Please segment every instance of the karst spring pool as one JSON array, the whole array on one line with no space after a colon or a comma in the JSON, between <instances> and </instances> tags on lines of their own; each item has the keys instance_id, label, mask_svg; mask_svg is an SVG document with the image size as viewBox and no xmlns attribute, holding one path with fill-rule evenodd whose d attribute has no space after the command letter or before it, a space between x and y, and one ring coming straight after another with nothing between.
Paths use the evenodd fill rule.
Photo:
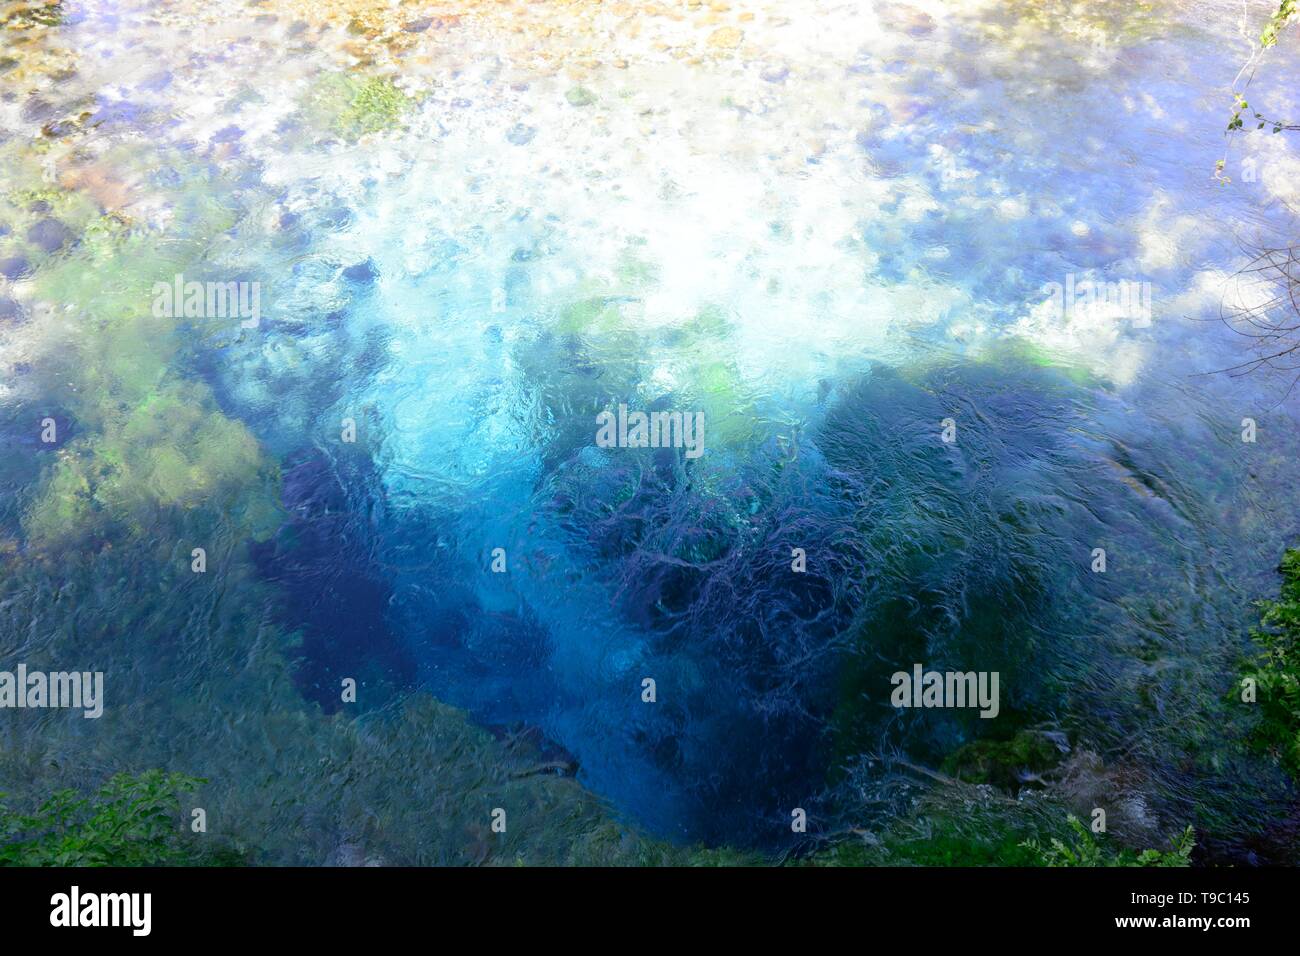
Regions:
<instances>
[{"instance_id":1,"label":"karst spring pool","mask_svg":"<svg viewBox=\"0 0 1300 956\"><path fill-rule=\"evenodd\" d=\"M1101 807L1115 848L1163 848L1192 825L1198 862L1241 864L1294 861L1295 785L1251 736L1237 677L1284 550L1300 541L1295 398L1284 375L1222 373L1248 357L1222 310L1257 247L1285 246L1300 195L1300 139L1264 131L1225 140L1233 82L1272 3L988 0L453 3L279 0L68 1L0 6L0 671L102 673L102 715L35 702L0 711L0 792L24 807L63 786L92 791L117 773L192 775L179 810L205 809L205 852L261 863L624 863L841 858L903 863L918 832L968 848L977 862L1009 862ZM996 707L897 695L895 674L996 674ZM1300 116L1300 56L1287 35L1253 81L1275 113ZM655 441L638 442L636 413L655 423Z\"/></svg>"}]
</instances>

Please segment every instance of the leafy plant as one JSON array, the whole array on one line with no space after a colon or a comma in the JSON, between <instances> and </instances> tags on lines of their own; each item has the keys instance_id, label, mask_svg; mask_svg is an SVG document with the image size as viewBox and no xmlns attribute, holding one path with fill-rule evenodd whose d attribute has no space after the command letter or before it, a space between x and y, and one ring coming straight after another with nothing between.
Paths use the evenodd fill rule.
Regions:
<instances>
[{"instance_id":1,"label":"leafy plant","mask_svg":"<svg viewBox=\"0 0 1300 956\"><path fill-rule=\"evenodd\" d=\"M1245 86L1249 86L1256 67L1264 52L1277 44L1279 35L1286 27L1300 16L1300 0L1280 0L1279 6L1265 25L1257 41L1257 48L1239 73L1237 79L1245 78ZM1283 130L1296 130L1300 127L1279 120L1267 118L1249 105L1242 92L1236 90L1234 81L1234 107L1227 129L1229 135L1244 128L1243 114L1249 111L1257 123L1257 130L1272 126L1272 132L1277 133ZM1222 180L1223 159L1216 164L1216 173Z\"/></svg>"},{"instance_id":2,"label":"leafy plant","mask_svg":"<svg viewBox=\"0 0 1300 956\"><path fill-rule=\"evenodd\" d=\"M1169 851L1147 848L1138 853L1128 849L1110 850L1073 814L1066 818L1072 835L1068 843L1055 837L1045 846L1034 840L1025 841L1022 845L1036 856L1036 864L1049 867L1185 867L1190 865L1190 855L1195 845L1195 832L1190 824L1177 836L1172 839Z\"/></svg>"},{"instance_id":3,"label":"leafy plant","mask_svg":"<svg viewBox=\"0 0 1300 956\"><path fill-rule=\"evenodd\" d=\"M328 127L349 141L354 141L366 134L396 128L415 101L400 89L391 78L374 76L362 79L342 73L327 74L313 86L304 101L309 125L316 128Z\"/></svg>"},{"instance_id":4,"label":"leafy plant","mask_svg":"<svg viewBox=\"0 0 1300 956\"><path fill-rule=\"evenodd\" d=\"M1275 45L1279 33L1290 20L1300 14L1300 0L1281 0L1279 8L1272 16L1262 32L1259 40L1261 47L1266 48Z\"/></svg>"},{"instance_id":5,"label":"leafy plant","mask_svg":"<svg viewBox=\"0 0 1300 956\"><path fill-rule=\"evenodd\" d=\"M116 866L189 865L237 862L227 855L212 853L187 840L180 824L180 794L194 791L206 780L152 769L137 776L116 774L88 798L70 789L56 791L32 814L17 813L0 803L0 866Z\"/></svg>"},{"instance_id":6,"label":"leafy plant","mask_svg":"<svg viewBox=\"0 0 1300 956\"><path fill-rule=\"evenodd\" d=\"M1260 717L1252 733L1252 741L1257 748L1273 756L1294 776L1300 779L1300 549L1290 549L1284 554L1280 568L1283 578L1279 599L1260 602L1261 615L1260 624L1251 634L1263 651L1250 662L1242 676L1255 681Z\"/></svg>"},{"instance_id":7,"label":"leafy plant","mask_svg":"<svg viewBox=\"0 0 1300 956\"><path fill-rule=\"evenodd\" d=\"M388 78L371 78L354 87L352 99L338 121L338 125L345 134L353 136L380 131L395 126L412 101Z\"/></svg>"}]
</instances>

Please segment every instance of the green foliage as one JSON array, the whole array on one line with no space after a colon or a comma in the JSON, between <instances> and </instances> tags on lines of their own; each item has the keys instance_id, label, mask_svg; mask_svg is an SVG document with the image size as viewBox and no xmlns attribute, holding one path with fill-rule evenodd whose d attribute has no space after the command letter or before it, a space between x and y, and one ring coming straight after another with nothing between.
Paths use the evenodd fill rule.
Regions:
<instances>
[{"instance_id":1,"label":"green foliage","mask_svg":"<svg viewBox=\"0 0 1300 956\"><path fill-rule=\"evenodd\" d=\"M1094 836L1051 792L1025 791L1017 800L1003 797L985 788L956 783L934 789L921 798L908 815L883 822L875 831L853 830L859 838L838 840L799 863L811 866L983 866L1006 867L1086 866L1187 867L1194 844L1194 830L1189 826L1171 842L1170 850L1126 848L1109 838Z\"/></svg>"},{"instance_id":2,"label":"green foliage","mask_svg":"<svg viewBox=\"0 0 1300 956\"><path fill-rule=\"evenodd\" d=\"M1228 132L1242 129L1244 125L1242 114L1248 110L1252 113L1256 124L1256 130L1271 126L1271 132L1275 134L1287 129L1295 129L1296 127L1279 120L1269 119L1257 111L1252 109L1241 94L1235 94L1235 101L1234 110L1228 128Z\"/></svg>"},{"instance_id":3,"label":"green foliage","mask_svg":"<svg viewBox=\"0 0 1300 956\"><path fill-rule=\"evenodd\" d=\"M340 120L343 128L363 133L374 132L395 126L400 116L410 104L409 98L388 78L372 78L360 85L356 90L352 100Z\"/></svg>"},{"instance_id":4,"label":"green foliage","mask_svg":"<svg viewBox=\"0 0 1300 956\"><path fill-rule=\"evenodd\" d=\"M399 125L402 116L415 101L395 85L393 79L386 77L372 77L362 80L340 73L327 76L315 85L309 94L305 105L310 123L313 127L330 126L338 134L351 141L367 134L394 128Z\"/></svg>"},{"instance_id":5,"label":"green foliage","mask_svg":"<svg viewBox=\"0 0 1300 956\"><path fill-rule=\"evenodd\" d=\"M1186 867L1190 865L1190 856L1195 844L1195 832L1190 824L1177 836L1172 839L1169 850L1147 849L1137 852L1124 848L1113 850L1104 845L1077 817L1071 815L1066 819L1072 832L1069 842L1054 837L1046 847L1036 840L1025 841L1022 845L1035 856L1034 865L1053 867Z\"/></svg>"},{"instance_id":6,"label":"green foliage","mask_svg":"<svg viewBox=\"0 0 1300 956\"><path fill-rule=\"evenodd\" d=\"M849 842L834 845L812 857L809 862L812 866L929 866L933 867L1026 866L1036 865L1038 861L1033 851L1023 844L1014 829L1001 834L994 831L979 835L970 834L950 825L951 821L940 821L928 839L901 839L889 837L881 850Z\"/></svg>"},{"instance_id":7,"label":"green foliage","mask_svg":"<svg viewBox=\"0 0 1300 956\"><path fill-rule=\"evenodd\" d=\"M695 867L748 867L769 865L771 861L759 852L726 847L694 849L686 857L685 864Z\"/></svg>"},{"instance_id":8,"label":"green foliage","mask_svg":"<svg viewBox=\"0 0 1300 956\"><path fill-rule=\"evenodd\" d=\"M1300 0L1281 0L1279 8L1272 16L1262 32L1259 40L1261 47L1266 48L1276 45L1278 34L1287 24L1300 13Z\"/></svg>"},{"instance_id":9,"label":"green foliage","mask_svg":"<svg viewBox=\"0 0 1300 956\"><path fill-rule=\"evenodd\" d=\"M181 825L180 794L194 791L206 780L153 770L138 775L116 774L88 798L70 789L56 791L32 814L17 813L0 803L0 866L118 866L193 865L233 861L227 856L211 854L187 839Z\"/></svg>"},{"instance_id":10,"label":"green foliage","mask_svg":"<svg viewBox=\"0 0 1300 956\"><path fill-rule=\"evenodd\" d=\"M580 86L575 86L566 93L566 100L572 105L576 107L581 107L589 105L596 101L595 95L585 88Z\"/></svg>"},{"instance_id":11,"label":"green foliage","mask_svg":"<svg viewBox=\"0 0 1300 956\"><path fill-rule=\"evenodd\" d=\"M18 6L0 22L5 28L18 30L36 27L56 27L62 23L64 14L62 0L53 0L49 2Z\"/></svg>"},{"instance_id":12,"label":"green foliage","mask_svg":"<svg viewBox=\"0 0 1300 956\"><path fill-rule=\"evenodd\" d=\"M24 518L24 529L34 543L55 546L75 535L113 523L133 531L153 524L160 508L192 508L215 499L227 507L227 517L236 521L239 531L262 540L278 526L277 473L274 464L264 458L258 442L245 425L221 414L207 389L189 382L164 382L130 408L123 403L106 415L101 433L81 438L60 453Z\"/></svg>"},{"instance_id":13,"label":"green foliage","mask_svg":"<svg viewBox=\"0 0 1300 956\"><path fill-rule=\"evenodd\" d=\"M1041 857L1027 844L1031 841L1067 835L1061 824L1065 813L1058 803L1036 792L1018 800L1009 800L986 789L958 784L935 789L921 799L907 816L885 821L875 832L855 831L859 838L839 840L801 861L799 865L845 867L878 866L1041 866Z\"/></svg>"},{"instance_id":14,"label":"green foliage","mask_svg":"<svg viewBox=\"0 0 1300 956\"><path fill-rule=\"evenodd\" d=\"M1255 681L1260 718L1253 729L1251 740L1257 748L1273 757L1294 776L1300 779L1300 549L1290 549L1284 555L1280 568L1283 578L1279 599L1260 602L1261 615L1260 624L1251 634L1263 651L1247 665L1242 676Z\"/></svg>"},{"instance_id":15,"label":"green foliage","mask_svg":"<svg viewBox=\"0 0 1300 956\"><path fill-rule=\"evenodd\" d=\"M1062 753L1044 734L1028 731L1019 731L1010 741L982 740L967 744L948 756L941 767L943 772L965 782L980 784L989 784L1014 793L1029 779L1050 769L1060 762Z\"/></svg>"},{"instance_id":16,"label":"green foliage","mask_svg":"<svg viewBox=\"0 0 1300 956\"><path fill-rule=\"evenodd\" d=\"M1281 0L1278 8L1265 25L1258 40L1259 49L1252 58L1252 63L1267 50L1275 45L1282 30L1300 16L1300 0ZM1270 126L1273 133L1300 128L1275 119L1270 119L1253 109L1241 93L1234 91L1234 106L1227 129L1229 134L1244 128L1243 114L1249 111L1253 115L1257 130ZM1216 174L1221 180L1224 161L1220 160L1216 165Z\"/></svg>"}]
</instances>

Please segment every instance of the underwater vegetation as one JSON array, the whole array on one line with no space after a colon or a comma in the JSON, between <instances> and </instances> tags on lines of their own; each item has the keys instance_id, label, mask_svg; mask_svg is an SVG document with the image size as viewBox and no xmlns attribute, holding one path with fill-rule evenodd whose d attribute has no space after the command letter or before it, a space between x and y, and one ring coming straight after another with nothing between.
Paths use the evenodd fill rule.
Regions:
<instances>
[{"instance_id":1,"label":"underwater vegetation","mask_svg":"<svg viewBox=\"0 0 1300 956\"><path fill-rule=\"evenodd\" d=\"M1072 814L1061 815L1061 808L1048 801L1001 802L977 791L961 797L951 794L927 797L919 803L914 815L900 820L881 835L848 835L798 861L798 866L858 866L1169 867L1189 867L1196 839L1191 827L1170 839L1167 849L1149 848L1137 851L1093 831Z\"/></svg>"},{"instance_id":2,"label":"underwater vegetation","mask_svg":"<svg viewBox=\"0 0 1300 956\"><path fill-rule=\"evenodd\" d=\"M1252 681L1259 700L1259 718L1251 733L1252 743L1281 764L1293 776L1300 780L1300 550L1290 549L1283 556L1279 569L1282 579L1279 598L1260 601L1260 626L1252 633L1260 652L1243 670L1243 679Z\"/></svg>"},{"instance_id":3,"label":"underwater vegetation","mask_svg":"<svg viewBox=\"0 0 1300 956\"><path fill-rule=\"evenodd\" d=\"M1236 347L1211 318L1238 252L1223 226L1279 227L1296 157L1278 142L1253 190L1208 181L1217 140L1196 120L1238 48L1179 3L876 3L790 9L766 2L425 4L280 0L209 7L179 3L13 4L0 34L0 668L102 670L108 699L101 718L53 709L0 712L0 865L1236 866L1298 862L1296 782L1300 768L1300 550L1285 552L1281 596L1252 611L1277 555L1300 539L1295 407L1249 379L1202 378ZM996 718L971 707L899 707L890 680L914 669L999 675ZM597 416L619 408L701 416L700 456L672 447L599 447ZM1154 307L1137 317L1094 305L1058 314L1044 288L1073 276L1148 283ZM180 282L257 284L259 322L156 304L155 286Z\"/></svg>"},{"instance_id":4,"label":"underwater vegetation","mask_svg":"<svg viewBox=\"0 0 1300 956\"><path fill-rule=\"evenodd\" d=\"M396 128L402 116L414 103L389 77L372 77L362 80L340 72L320 80L305 97L304 122L313 127L327 126L346 139L355 140L364 135Z\"/></svg>"},{"instance_id":5,"label":"underwater vegetation","mask_svg":"<svg viewBox=\"0 0 1300 956\"><path fill-rule=\"evenodd\" d=\"M1173 839L1168 850L1148 849L1135 853L1124 849L1109 856L1088 829L1077 818L1070 816L1068 822L1075 836L1072 845L1054 839L1048 848L1031 841L1027 845L1046 866L1085 866L1172 867L1187 867L1195 844L1193 828L1189 825L1184 832Z\"/></svg>"},{"instance_id":6,"label":"underwater vegetation","mask_svg":"<svg viewBox=\"0 0 1300 956\"><path fill-rule=\"evenodd\" d=\"M180 794L192 792L205 781L150 770L135 777L118 773L88 797L70 789L55 792L31 814L20 814L0 803L0 866L95 866L236 865L243 861L236 854L212 854L210 847L182 833L176 824L180 815Z\"/></svg>"}]
</instances>

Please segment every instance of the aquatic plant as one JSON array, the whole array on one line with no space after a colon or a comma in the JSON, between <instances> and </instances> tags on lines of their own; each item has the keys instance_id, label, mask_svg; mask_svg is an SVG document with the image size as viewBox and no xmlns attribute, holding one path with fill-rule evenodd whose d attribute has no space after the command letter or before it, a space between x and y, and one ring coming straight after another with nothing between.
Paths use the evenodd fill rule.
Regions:
<instances>
[{"instance_id":1,"label":"aquatic plant","mask_svg":"<svg viewBox=\"0 0 1300 956\"><path fill-rule=\"evenodd\" d=\"M1041 775L1062 761L1062 749L1045 734L1022 730L1006 741L984 739L970 742L947 756L941 766L943 772L966 782L990 784L1013 793L1030 782L1041 780Z\"/></svg>"},{"instance_id":2,"label":"aquatic plant","mask_svg":"<svg viewBox=\"0 0 1300 956\"><path fill-rule=\"evenodd\" d=\"M1114 834L1093 835L1071 811L1066 793L1059 788L1025 791L1013 798L988 786L968 784L928 770L919 775L925 784L918 789L918 766L887 758L891 772L857 792L872 797L844 824L822 836L816 849L795 861L801 865L824 866L1188 866L1194 843L1190 825L1171 840L1169 851L1146 849ZM890 812L886 805L899 802Z\"/></svg>"},{"instance_id":3,"label":"aquatic plant","mask_svg":"<svg viewBox=\"0 0 1300 956\"><path fill-rule=\"evenodd\" d=\"M204 781L185 794L184 808L204 807L209 828L202 845L230 850L248 863L313 865L375 862L418 865L536 865L682 862L687 855L613 821L599 799L540 757L528 734L499 740L462 713L421 694L385 701L362 716L323 714L295 688L291 671L293 640L266 623L274 591L259 583L242 549L223 550L204 576L191 573L186 550L173 553L137 536L124 538L114 548L71 549L59 559L56 579L47 564L6 558L0 577L0 661L19 655L33 667L52 667L96 647L95 667L104 670L107 706L100 720L67 719L11 723L0 765L10 795L27 805L80 806L65 790L80 790L86 763L134 774L158 767ZM155 533L164 540L186 536L181 514L168 513ZM492 833L490 810L509 808L508 833ZM159 786L149 785L141 811L158 816ZM158 844L138 846L138 862L149 861ZM34 622L41 626L40 645L27 639ZM4 840L22 838L12 826Z\"/></svg>"},{"instance_id":4,"label":"aquatic plant","mask_svg":"<svg viewBox=\"0 0 1300 956\"><path fill-rule=\"evenodd\" d=\"M51 27L58 26L64 18L63 0L38 0L38 2L25 3L14 6L0 23L5 29L23 30L35 27Z\"/></svg>"},{"instance_id":5,"label":"aquatic plant","mask_svg":"<svg viewBox=\"0 0 1300 956\"><path fill-rule=\"evenodd\" d=\"M20 813L0 803L0 866L107 866L226 865L240 862L240 857L228 851L215 851L204 845L182 825L180 795L192 792L207 781L185 775L154 770L135 775L121 773L113 776L88 797L68 788L54 792L31 813Z\"/></svg>"},{"instance_id":6,"label":"aquatic plant","mask_svg":"<svg viewBox=\"0 0 1300 956\"><path fill-rule=\"evenodd\" d=\"M106 419L102 432L75 440L61 450L44 487L30 505L24 521L25 532L34 543L50 545L72 534L107 533L114 524L137 533L154 524L158 509L217 503L237 534L244 533L253 539L266 538L279 524L275 467L263 459L257 442L244 426L213 410L206 388L192 383L166 383L125 412Z\"/></svg>"},{"instance_id":7,"label":"aquatic plant","mask_svg":"<svg viewBox=\"0 0 1300 956\"><path fill-rule=\"evenodd\" d=\"M414 99L401 90L391 77L375 76L362 79L343 73L333 73L316 82L304 100L304 107L313 126L327 126L348 140L355 140L364 135L395 128L403 115L414 105Z\"/></svg>"},{"instance_id":8,"label":"aquatic plant","mask_svg":"<svg viewBox=\"0 0 1300 956\"><path fill-rule=\"evenodd\" d=\"M1282 576L1281 590L1278 599L1260 601L1260 625L1251 632L1262 652L1243 669L1242 680L1254 681L1260 715L1250 734L1253 744L1276 760L1300 781L1300 549L1290 549L1284 554L1279 570Z\"/></svg>"},{"instance_id":9,"label":"aquatic plant","mask_svg":"<svg viewBox=\"0 0 1300 956\"><path fill-rule=\"evenodd\" d=\"M1190 865L1191 854L1195 846L1195 831L1190 825L1172 839L1168 850L1150 848L1137 852L1125 848L1111 849L1076 817L1070 814L1067 821L1072 834L1070 842L1054 837L1046 847L1035 839L1022 844L1035 855L1037 864L1050 867L1186 867Z\"/></svg>"},{"instance_id":10,"label":"aquatic plant","mask_svg":"<svg viewBox=\"0 0 1300 956\"><path fill-rule=\"evenodd\" d=\"M1192 822L1211 848L1272 827L1287 813L1284 775L1241 745L1250 711L1220 699L1244 632L1234 591L1257 551L1292 471L1276 443L1251 460L1223 453L1221 403L1182 391L1177 312L1146 332L1104 322L1095 354L1058 348L1056 319L996 350L1046 274L1141 269L1166 217L1194 218L1208 232L1240 210L1210 209L1177 162L1203 89L1180 78L1214 73L1207 35L1162 4L1107 2L836 7L817 32L692 6L713 28L692 39L676 18L551 3L410 19L409 8L276 1L216 54L193 55L187 30L154 44L157 20L112 15L68 38L159 60L160 76L103 87L104 69L62 72L10 109L19 131L1 142L0 258L19 279L4 289L19 403L0 408L0 425L22 454L0 457L0 658L52 664L91 653L108 674L111 708L95 727L54 714L14 722L0 769L26 806L83 781L84 767L193 774L216 841L255 863L750 864L789 848L792 800L833 831L814 863L1033 863L1141 855L1173 821ZM275 314L258 333L146 314L151 284L176 273L236 276L263 276ZM995 727L968 712L899 713L882 702L889 671L918 663L1000 669L1006 700ZM705 412L707 456L592 447L593 415L619 401ZM1094 791L1130 799L1130 823L1090 848L1064 822ZM922 786L861 765L878 747L926 767ZM1170 296L1215 256L1190 244L1169 255ZM58 447L31 454L33 410L67 420ZM606 798L627 818L722 846L671 847L610 812ZM632 17L636 62L598 63ZM1172 54L1158 90L1134 75L1152 51ZM658 706L642 707L633 688L643 673L660 679ZM628 794L682 797L656 818ZM448 109L415 110L421 84L434 84ZM1086 569L1094 545L1110 548L1113 577ZM509 572L485 572L484 549L508 548ZM1153 131L1125 117L1159 109L1174 122ZM485 809L509 806L509 833L492 833ZM863 802L855 785L896 788L896 799ZM691 54L744 48L724 69ZM961 422L955 447L936 437L948 415ZM340 700L339 678L358 680L360 704ZM356 443L338 442L343 417L360 424ZM208 548L207 571L191 571L191 547ZM264 50L283 37L285 68ZM350 31L303 31L329 18Z\"/></svg>"}]
</instances>

